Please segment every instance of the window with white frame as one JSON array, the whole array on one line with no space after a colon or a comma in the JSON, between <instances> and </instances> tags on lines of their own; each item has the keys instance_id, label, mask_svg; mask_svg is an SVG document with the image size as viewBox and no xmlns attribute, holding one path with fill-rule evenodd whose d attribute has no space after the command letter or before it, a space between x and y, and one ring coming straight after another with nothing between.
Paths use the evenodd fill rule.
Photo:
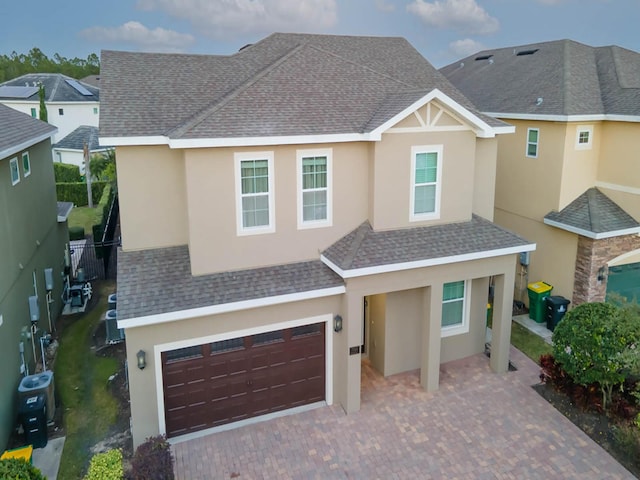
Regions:
<instances>
[{"instance_id":1,"label":"window with white frame","mask_svg":"<svg viewBox=\"0 0 640 480\"><path fill-rule=\"evenodd\" d=\"M236 187L237 229L239 235L275 232L275 218L273 201L274 197L273 178L273 152L235 153Z\"/></svg>"},{"instance_id":2,"label":"window with white frame","mask_svg":"<svg viewBox=\"0 0 640 480\"><path fill-rule=\"evenodd\" d=\"M28 152L24 152L23 154L22 152L22 158L23 174L25 178L30 175L31 171L29 154Z\"/></svg>"},{"instance_id":3,"label":"window with white frame","mask_svg":"<svg viewBox=\"0 0 640 480\"><path fill-rule=\"evenodd\" d=\"M434 146L416 146L412 147L411 181L411 210L410 221L417 221L438 218L440 209L440 199L442 160L442 156L443 148L441 144Z\"/></svg>"},{"instance_id":4,"label":"window with white frame","mask_svg":"<svg viewBox=\"0 0 640 480\"><path fill-rule=\"evenodd\" d=\"M451 282L443 284L441 331L441 337L450 336L469 332L469 304L468 299L469 281L462 281Z\"/></svg>"},{"instance_id":5,"label":"window with white frame","mask_svg":"<svg viewBox=\"0 0 640 480\"><path fill-rule=\"evenodd\" d=\"M17 158L14 158L10 160L10 170L12 185L16 185L20 180L20 175L19 171L18 160Z\"/></svg>"},{"instance_id":6,"label":"window with white frame","mask_svg":"<svg viewBox=\"0 0 640 480\"><path fill-rule=\"evenodd\" d=\"M578 126L576 136L576 149L591 149L592 145L593 127L591 126Z\"/></svg>"},{"instance_id":7,"label":"window with white frame","mask_svg":"<svg viewBox=\"0 0 640 480\"><path fill-rule=\"evenodd\" d=\"M538 154L539 136L539 129L529 128L527 131L527 142L526 157L537 158Z\"/></svg>"},{"instance_id":8,"label":"window with white frame","mask_svg":"<svg viewBox=\"0 0 640 480\"><path fill-rule=\"evenodd\" d=\"M332 225L332 150L327 148L322 150L298 150L297 155L297 169L298 199L297 203L298 215L298 228L311 228L328 226Z\"/></svg>"}]
</instances>

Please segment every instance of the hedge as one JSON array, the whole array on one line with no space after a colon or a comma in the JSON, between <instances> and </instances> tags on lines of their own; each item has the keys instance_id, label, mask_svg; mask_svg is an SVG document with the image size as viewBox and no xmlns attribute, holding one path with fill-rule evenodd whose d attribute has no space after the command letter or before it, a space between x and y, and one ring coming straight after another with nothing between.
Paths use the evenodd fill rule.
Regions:
<instances>
[{"instance_id":1,"label":"hedge","mask_svg":"<svg viewBox=\"0 0 640 480\"><path fill-rule=\"evenodd\" d=\"M69 227L69 239L73 241L74 240L82 240L85 238L85 234L84 227L80 226L77 226L73 227Z\"/></svg>"},{"instance_id":2,"label":"hedge","mask_svg":"<svg viewBox=\"0 0 640 480\"><path fill-rule=\"evenodd\" d=\"M70 182L68 183L56 183L56 190L58 201L72 202L74 205L79 207L88 205L87 186L85 182ZM94 205L100 201L106 186L109 182L92 182L92 197Z\"/></svg>"},{"instance_id":3,"label":"hedge","mask_svg":"<svg viewBox=\"0 0 640 480\"><path fill-rule=\"evenodd\" d=\"M97 454L92 457L87 474L84 478L84 480L122 480L124 476L122 458L122 453L120 449L115 449L106 452Z\"/></svg>"},{"instance_id":4,"label":"hedge","mask_svg":"<svg viewBox=\"0 0 640 480\"><path fill-rule=\"evenodd\" d=\"M99 213L98 216L98 223L94 224L92 228L92 231L94 242L101 242L108 218L109 212L113 197L113 191L111 185L107 184L104 189L98 205L95 207ZM103 248L109 248L107 247L98 247L96 250L96 258L103 258Z\"/></svg>"},{"instance_id":5,"label":"hedge","mask_svg":"<svg viewBox=\"0 0 640 480\"><path fill-rule=\"evenodd\" d=\"M79 167L75 165L60 163L54 163L54 175L56 183L66 183L81 182L82 180Z\"/></svg>"},{"instance_id":6,"label":"hedge","mask_svg":"<svg viewBox=\"0 0 640 480\"><path fill-rule=\"evenodd\" d=\"M46 480L45 478L37 468L21 459L12 458L0 460L0 479L23 480Z\"/></svg>"}]
</instances>

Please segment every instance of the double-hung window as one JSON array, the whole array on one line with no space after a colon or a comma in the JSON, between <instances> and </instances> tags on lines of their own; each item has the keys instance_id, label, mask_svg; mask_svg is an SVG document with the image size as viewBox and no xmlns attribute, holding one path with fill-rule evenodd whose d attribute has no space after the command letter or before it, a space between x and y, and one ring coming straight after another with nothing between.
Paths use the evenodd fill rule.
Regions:
<instances>
[{"instance_id":1,"label":"double-hung window","mask_svg":"<svg viewBox=\"0 0 640 480\"><path fill-rule=\"evenodd\" d=\"M330 226L332 222L332 184L331 180L332 158L332 149L322 150L301 150L297 152L298 215L298 225L299 229Z\"/></svg>"},{"instance_id":2,"label":"double-hung window","mask_svg":"<svg viewBox=\"0 0 640 480\"><path fill-rule=\"evenodd\" d=\"M465 280L445 283L443 287L442 309L441 330L441 336L443 337L465 333L469 331L468 290L468 286L469 282Z\"/></svg>"},{"instance_id":3,"label":"double-hung window","mask_svg":"<svg viewBox=\"0 0 640 480\"><path fill-rule=\"evenodd\" d=\"M23 173L25 178L30 175L31 171L30 164L29 152L25 152L23 153L22 154L22 159Z\"/></svg>"},{"instance_id":4,"label":"double-hung window","mask_svg":"<svg viewBox=\"0 0 640 480\"><path fill-rule=\"evenodd\" d=\"M236 188L237 229L238 235L243 235L275 232L273 152L252 152L235 154Z\"/></svg>"},{"instance_id":5,"label":"double-hung window","mask_svg":"<svg viewBox=\"0 0 640 480\"><path fill-rule=\"evenodd\" d=\"M19 171L18 158L14 158L10 160L10 169L11 179L12 185L15 185L20 182L20 175Z\"/></svg>"},{"instance_id":6,"label":"double-hung window","mask_svg":"<svg viewBox=\"0 0 640 480\"><path fill-rule=\"evenodd\" d=\"M539 129L529 128L527 131L527 142L526 157L537 158L538 154L539 134Z\"/></svg>"},{"instance_id":7,"label":"double-hung window","mask_svg":"<svg viewBox=\"0 0 640 480\"><path fill-rule=\"evenodd\" d=\"M412 146L411 178L410 221L417 221L438 218L440 211L440 200L442 160L442 156L443 148L441 144L436 146Z\"/></svg>"}]
</instances>

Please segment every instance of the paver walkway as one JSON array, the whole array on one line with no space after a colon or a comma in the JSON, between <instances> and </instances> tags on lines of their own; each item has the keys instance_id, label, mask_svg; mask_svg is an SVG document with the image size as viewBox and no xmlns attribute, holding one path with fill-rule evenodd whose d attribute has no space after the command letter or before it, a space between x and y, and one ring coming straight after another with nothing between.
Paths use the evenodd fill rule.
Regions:
<instances>
[{"instance_id":1,"label":"paver walkway","mask_svg":"<svg viewBox=\"0 0 640 480\"><path fill-rule=\"evenodd\" d=\"M490 371L487 358L482 354L442 365L439 392L427 393L419 386L418 371L382 378L365 363L363 367L362 403L360 412L345 415L339 404L174 444L173 449L177 479L407 479L598 479L630 479L635 478L594 442L537 394L530 386L538 382L539 367L513 347L510 358L519 370L498 376Z\"/></svg>"}]
</instances>

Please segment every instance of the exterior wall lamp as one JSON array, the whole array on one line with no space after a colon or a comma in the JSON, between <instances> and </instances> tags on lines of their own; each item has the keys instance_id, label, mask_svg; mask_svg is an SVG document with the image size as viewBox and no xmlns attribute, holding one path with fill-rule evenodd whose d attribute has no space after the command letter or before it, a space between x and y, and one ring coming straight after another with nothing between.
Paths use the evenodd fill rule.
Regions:
<instances>
[{"instance_id":1,"label":"exterior wall lamp","mask_svg":"<svg viewBox=\"0 0 640 480\"><path fill-rule=\"evenodd\" d=\"M136 356L137 356L137 365L139 369L143 370L146 366L146 352L143 350L139 350L139 351Z\"/></svg>"},{"instance_id":2,"label":"exterior wall lamp","mask_svg":"<svg viewBox=\"0 0 640 480\"><path fill-rule=\"evenodd\" d=\"M598 271L597 278L598 281L601 282L605 279L605 274L606 270L604 266L602 267L600 267Z\"/></svg>"},{"instance_id":3,"label":"exterior wall lamp","mask_svg":"<svg viewBox=\"0 0 640 480\"><path fill-rule=\"evenodd\" d=\"M336 315L334 318L334 331L337 333L341 332L343 328L343 319L340 315Z\"/></svg>"}]
</instances>

